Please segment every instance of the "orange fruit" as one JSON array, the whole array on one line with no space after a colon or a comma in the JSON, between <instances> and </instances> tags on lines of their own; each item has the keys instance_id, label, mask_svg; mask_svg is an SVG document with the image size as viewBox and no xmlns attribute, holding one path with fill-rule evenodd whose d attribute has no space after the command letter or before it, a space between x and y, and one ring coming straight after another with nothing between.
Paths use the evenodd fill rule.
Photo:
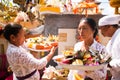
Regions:
<instances>
[{"instance_id":1,"label":"orange fruit","mask_svg":"<svg viewBox=\"0 0 120 80\"><path fill-rule=\"evenodd\" d=\"M55 47L58 46L58 42L52 42L51 45Z\"/></svg>"},{"instance_id":2,"label":"orange fruit","mask_svg":"<svg viewBox=\"0 0 120 80\"><path fill-rule=\"evenodd\" d=\"M75 73L74 74L75 80L84 80L84 77L82 75Z\"/></svg>"},{"instance_id":3,"label":"orange fruit","mask_svg":"<svg viewBox=\"0 0 120 80\"><path fill-rule=\"evenodd\" d=\"M36 44L36 49L44 49L44 46L39 44Z\"/></svg>"},{"instance_id":4,"label":"orange fruit","mask_svg":"<svg viewBox=\"0 0 120 80\"><path fill-rule=\"evenodd\" d=\"M84 59L87 59L91 57L92 56L88 53L84 55Z\"/></svg>"}]
</instances>

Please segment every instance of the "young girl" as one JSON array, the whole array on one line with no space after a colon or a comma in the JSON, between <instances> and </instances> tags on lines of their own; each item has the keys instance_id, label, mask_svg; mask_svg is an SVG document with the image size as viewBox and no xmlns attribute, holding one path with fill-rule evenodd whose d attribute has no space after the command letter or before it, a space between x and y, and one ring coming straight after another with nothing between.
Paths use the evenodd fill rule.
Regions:
<instances>
[{"instance_id":1,"label":"young girl","mask_svg":"<svg viewBox=\"0 0 120 80\"><path fill-rule=\"evenodd\" d=\"M24 31L21 25L19 24L13 23L9 23L11 24L7 24L4 29L3 34L3 35L5 38L6 39L7 39L9 43L8 42L8 47L6 53L8 62L11 67L12 70L14 74L15 79L13 80L40 80L40 75L38 70L40 70L44 68L50 60L51 58L54 54L54 52L56 48L54 47L53 47L48 55L40 59L37 59L33 57L34 56L22 46L25 40Z\"/></svg>"}]
</instances>

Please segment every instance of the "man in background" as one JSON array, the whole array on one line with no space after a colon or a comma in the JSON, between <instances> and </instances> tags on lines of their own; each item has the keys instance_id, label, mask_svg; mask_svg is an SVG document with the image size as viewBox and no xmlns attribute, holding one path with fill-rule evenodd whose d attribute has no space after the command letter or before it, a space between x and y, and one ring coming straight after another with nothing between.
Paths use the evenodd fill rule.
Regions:
<instances>
[{"instance_id":1,"label":"man in background","mask_svg":"<svg viewBox=\"0 0 120 80\"><path fill-rule=\"evenodd\" d=\"M111 55L111 59L113 59L109 62L108 66L110 69L110 73L111 71L112 76L111 80L120 80L120 30L119 26L120 22L120 15L107 15L109 16L105 16L100 19L98 24L102 34L104 37L111 37L111 40L107 43L106 48L108 54Z\"/></svg>"}]
</instances>

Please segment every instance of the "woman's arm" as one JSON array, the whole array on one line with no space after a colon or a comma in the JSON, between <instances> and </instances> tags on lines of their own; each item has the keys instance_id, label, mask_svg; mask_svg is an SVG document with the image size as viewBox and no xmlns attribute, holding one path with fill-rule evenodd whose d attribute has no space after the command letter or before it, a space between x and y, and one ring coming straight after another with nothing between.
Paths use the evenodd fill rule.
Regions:
<instances>
[{"instance_id":1,"label":"woman's arm","mask_svg":"<svg viewBox=\"0 0 120 80\"><path fill-rule=\"evenodd\" d=\"M57 47L52 47L52 48L49 54L45 57L47 60L49 62L53 56Z\"/></svg>"},{"instance_id":2,"label":"woman's arm","mask_svg":"<svg viewBox=\"0 0 120 80\"><path fill-rule=\"evenodd\" d=\"M19 51L20 54L18 58L19 59L19 63L17 64L20 64L28 66L32 68L41 69L44 67L45 67L52 57L53 56L56 49L56 47L53 47L48 55L40 59L38 59L34 57L33 56L31 53L23 51L24 50Z\"/></svg>"}]
</instances>

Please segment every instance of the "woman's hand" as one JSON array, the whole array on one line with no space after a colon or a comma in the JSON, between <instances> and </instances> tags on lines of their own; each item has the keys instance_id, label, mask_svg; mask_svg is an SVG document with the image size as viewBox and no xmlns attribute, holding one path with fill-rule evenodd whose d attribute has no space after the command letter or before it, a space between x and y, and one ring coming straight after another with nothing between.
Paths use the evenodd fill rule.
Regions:
<instances>
[{"instance_id":1,"label":"woman's hand","mask_svg":"<svg viewBox=\"0 0 120 80\"><path fill-rule=\"evenodd\" d=\"M55 53L55 51L58 47L57 46L55 47L53 46L50 51L50 53Z\"/></svg>"},{"instance_id":2,"label":"woman's hand","mask_svg":"<svg viewBox=\"0 0 120 80\"><path fill-rule=\"evenodd\" d=\"M56 47L52 47L52 49L51 49L49 54L46 56L47 60L47 61L51 61L50 60L55 53L55 50L58 48Z\"/></svg>"}]
</instances>

